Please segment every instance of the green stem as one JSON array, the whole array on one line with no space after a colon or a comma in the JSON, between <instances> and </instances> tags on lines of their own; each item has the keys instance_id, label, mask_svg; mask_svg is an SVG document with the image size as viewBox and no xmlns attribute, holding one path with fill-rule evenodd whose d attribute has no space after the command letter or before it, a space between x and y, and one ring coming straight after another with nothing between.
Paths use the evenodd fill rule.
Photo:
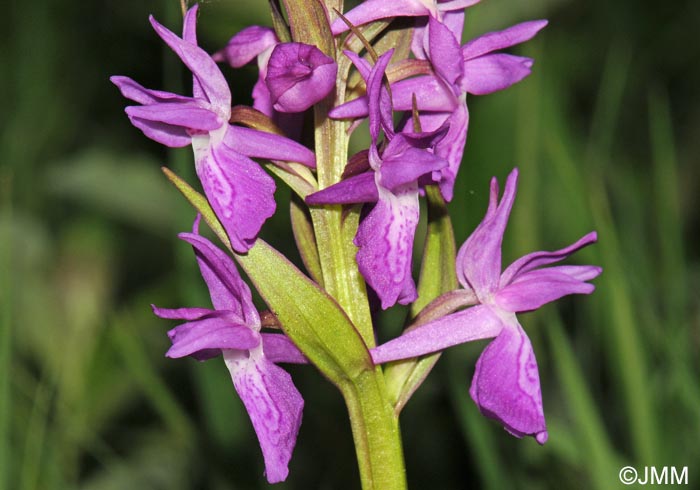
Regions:
<instances>
[{"instance_id":1,"label":"green stem","mask_svg":"<svg viewBox=\"0 0 700 490\"><path fill-rule=\"evenodd\" d=\"M363 490L390 490L407 488L402 446L398 419L388 398L384 384L383 375L379 367L372 371L365 371L347 385L341 388L349 413Z\"/></svg>"}]
</instances>

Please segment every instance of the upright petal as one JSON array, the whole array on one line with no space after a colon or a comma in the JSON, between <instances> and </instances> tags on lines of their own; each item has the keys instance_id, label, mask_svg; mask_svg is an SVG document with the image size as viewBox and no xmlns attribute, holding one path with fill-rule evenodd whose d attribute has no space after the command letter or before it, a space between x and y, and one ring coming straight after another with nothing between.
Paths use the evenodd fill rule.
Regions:
<instances>
[{"instance_id":1,"label":"upright petal","mask_svg":"<svg viewBox=\"0 0 700 490\"><path fill-rule=\"evenodd\" d=\"M501 248L503 236L515 197L517 186L518 170L514 169L508 177L503 196L497 207L498 186L496 181L492 179L489 208L484 219L459 250L456 261L458 278L463 287L473 290L483 302L484 297L496 291L499 285L501 270Z\"/></svg>"},{"instance_id":2,"label":"upright petal","mask_svg":"<svg viewBox=\"0 0 700 490\"><path fill-rule=\"evenodd\" d=\"M122 76L111 76L110 81L116 85L124 97L144 105L167 102L194 103L195 99L168 92L147 89L130 78Z\"/></svg>"},{"instance_id":3,"label":"upright petal","mask_svg":"<svg viewBox=\"0 0 700 490\"><path fill-rule=\"evenodd\" d=\"M501 331L503 327L501 320L489 306L478 305L443 317L408 331L396 338L371 350L370 353L375 364L421 356L443 350L449 347L472 341L496 337Z\"/></svg>"},{"instance_id":4,"label":"upright petal","mask_svg":"<svg viewBox=\"0 0 700 490\"><path fill-rule=\"evenodd\" d=\"M436 145L435 153L443 158L448 162L448 166L441 171L441 178L439 185L442 195L448 203L452 200L454 193L454 186L457 174L461 164L467 136L469 118L469 114L464 95L462 95L457 106L449 116L449 129L447 135ZM443 119L442 115L423 115L420 120L424 122L433 118L434 122L429 122L427 127L431 127L438 123Z\"/></svg>"},{"instance_id":5,"label":"upright petal","mask_svg":"<svg viewBox=\"0 0 700 490\"><path fill-rule=\"evenodd\" d=\"M253 303L250 289L242 279L233 261L230 257L204 237L200 236L196 228L193 233L180 233L178 237L193 246L201 274L207 285L213 305L216 310L230 312L234 314L250 327L259 329L260 325L259 315Z\"/></svg>"},{"instance_id":6,"label":"upright petal","mask_svg":"<svg viewBox=\"0 0 700 490\"><path fill-rule=\"evenodd\" d=\"M379 187L379 200L375 207L360 224L354 243L359 247L356 259L361 273L367 282L379 296L382 308L386 309L398 302L403 305L413 302L417 295L411 272L413 242L419 215L419 209L417 185L411 189L407 189L394 194L383 188Z\"/></svg>"},{"instance_id":7,"label":"upright petal","mask_svg":"<svg viewBox=\"0 0 700 490\"><path fill-rule=\"evenodd\" d=\"M428 34L426 51L435 70L450 86L454 86L459 78L463 76L463 61L459 43L455 36L448 27L432 17L429 17Z\"/></svg>"},{"instance_id":8,"label":"upright petal","mask_svg":"<svg viewBox=\"0 0 700 490\"><path fill-rule=\"evenodd\" d=\"M196 25L198 9L198 4L195 4L186 12L183 23L183 34L182 39L190 44L197 45ZM195 98L206 99L206 95L203 87L197 76L193 75L192 77L193 87L192 91Z\"/></svg>"},{"instance_id":9,"label":"upright petal","mask_svg":"<svg viewBox=\"0 0 700 490\"><path fill-rule=\"evenodd\" d=\"M192 103L185 103L173 102L171 103L161 103L139 106L130 106L126 107L125 112L132 118L137 118L144 121L152 121L197 131L211 131L221 127L222 122L215 113L208 109L200 107Z\"/></svg>"},{"instance_id":10,"label":"upright petal","mask_svg":"<svg viewBox=\"0 0 700 490\"><path fill-rule=\"evenodd\" d=\"M148 119L144 119L129 115L129 120L134 126L142 131L144 135L153 140L166 146L171 147L178 148L187 146L191 144L192 139L186 128Z\"/></svg>"},{"instance_id":11,"label":"upright petal","mask_svg":"<svg viewBox=\"0 0 700 490\"><path fill-rule=\"evenodd\" d=\"M196 171L207 197L228 235L234 250L244 254L253 244L263 224L274 212L276 206L274 198L275 182L255 162L223 145L210 148L207 135L193 137L193 147L195 151Z\"/></svg>"},{"instance_id":12,"label":"upright petal","mask_svg":"<svg viewBox=\"0 0 700 490\"><path fill-rule=\"evenodd\" d=\"M489 344L479 358L470 390L471 397L485 416L498 420L508 432L518 437L532 434L541 445L547 441L547 432L544 418L538 369L532 346L528 338L513 315L493 342Z\"/></svg>"},{"instance_id":13,"label":"upright petal","mask_svg":"<svg viewBox=\"0 0 700 490\"><path fill-rule=\"evenodd\" d=\"M266 476L270 483L283 482L288 474L288 464L291 458L300 426L304 401L294 385L289 374L265 358L260 349L259 354L253 352L249 355L235 351L224 351L224 359L231 374L234 385L246 408L258 438L265 462Z\"/></svg>"},{"instance_id":14,"label":"upright petal","mask_svg":"<svg viewBox=\"0 0 700 490\"><path fill-rule=\"evenodd\" d=\"M373 144L376 145L378 140L380 126L389 139L393 136L392 103L387 91L383 84L385 72L393 54L394 50L390 49L379 57L372 69L367 80L367 92L369 112L369 124L370 134Z\"/></svg>"},{"instance_id":15,"label":"upright petal","mask_svg":"<svg viewBox=\"0 0 700 490\"><path fill-rule=\"evenodd\" d=\"M159 23L151 16L150 21L157 33L180 58L197 79L206 98L222 115L230 113L231 101L231 94L226 80L214 61L203 49L180 38ZM224 118L228 120L228 115Z\"/></svg>"}]
</instances>

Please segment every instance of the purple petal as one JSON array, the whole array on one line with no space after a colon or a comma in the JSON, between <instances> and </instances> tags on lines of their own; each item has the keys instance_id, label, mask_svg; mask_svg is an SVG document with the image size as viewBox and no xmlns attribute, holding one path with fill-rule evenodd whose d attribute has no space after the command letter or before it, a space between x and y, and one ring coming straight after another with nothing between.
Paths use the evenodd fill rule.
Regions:
<instances>
[{"instance_id":1,"label":"purple petal","mask_svg":"<svg viewBox=\"0 0 700 490\"><path fill-rule=\"evenodd\" d=\"M183 40L193 45L197 45L196 25L198 9L198 4L194 4L186 13L183 23ZM202 99L206 99L206 95L202 86L197 77L193 75L192 78L193 87L192 91L195 98Z\"/></svg>"},{"instance_id":2,"label":"purple petal","mask_svg":"<svg viewBox=\"0 0 700 490\"><path fill-rule=\"evenodd\" d=\"M251 328L260 329L260 323L259 316L253 303L250 290L240 276L232 259L208 240L196 233L180 233L179 237L193 246L201 274L208 287L214 309L229 312L235 315Z\"/></svg>"},{"instance_id":3,"label":"purple petal","mask_svg":"<svg viewBox=\"0 0 700 490\"><path fill-rule=\"evenodd\" d=\"M228 349L249 350L260 344L261 339L258 333L246 326L234 324L226 317L212 317L194 321L183 324L168 332L172 345L165 357L179 358L191 355L197 357L198 353L204 352L208 353L213 350Z\"/></svg>"},{"instance_id":4,"label":"purple petal","mask_svg":"<svg viewBox=\"0 0 700 490\"><path fill-rule=\"evenodd\" d=\"M266 50L274 46L279 42L273 29L267 27L257 26L251 26L244 29L232 37L224 48L212 56L214 60L218 62L225 61L231 66L235 68L239 68L250 62Z\"/></svg>"},{"instance_id":5,"label":"purple petal","mask_svg":"<svg viewBox=\"0 0 700 490\"><path fill-rule=\"evenodd\" d=\"M489 306L479 305L451 314L408 331L400 336L382 345L370 350L374 364L410 358L441 351L449 347L476 340L496 337L503 327L502 322Z\"/></svg>"},{"instance_id":6,"label":"purple petal","mask_svg":"<svg viewBox=\"0 0 700 490\"><path fill-rule=\"evenodd\" d=\"M270 93L276 110L289 113L302 112L324 98L335 86L337 66L333 59L327 56L314 46L300 43L279 43L273 50L267 65L267 73L265 81Z\"/></svg>"},{"instance_id":7,"label":"purple petal","mask_svg":"<svg viewBox=\"0 0 700 490\"><path fill-rule=\"evenodd\" d=\"M266 359L274 363L285 363L306 364L310 363L304 355L288 337L283 334L263 333L262 336L264 354Z\"/></svg>"},{"instance_id":8,"label":"purple petal","mask_svg":"<svg viewBox=\"0 0 700 490\"><path fill-rule=\"evenodd\" d=\"M369 112L369 124L370 134L373 144L376 145L379 135L380 126L389 138L393 136L392 107L392 103L388 93L383 85L384 75L394 50L390 49L380 56L373 67L367 80L367 92Z\"/></svg>"},{"instance_id":9,"label":"purple petal","mask_svg":"<svg viewBox=\"0 0 700 490\"><path fill-rule=\"evenodd\" d=\"M354 25L359 26L377 20L391 17L404 16L420 16L429 15L430 10L424 3L419 0L394 0L390 1L382 0L366 0L343 15ZM343 20L339 18L332 23L331 28L333 34L337 35L346 31L349 29Z\"/></svg>"},{"instance_id":10,"label":"purple petal","mask_svg":"<svg viewBox=\"0 0 700 490\"><path fill-rule=\"evenodd\" d=\"M274 213L275 207L274 193L275 187L274 180L265 173L257 163L223 145L209 149L208 137L193 137L193 146L195 150L196 170L210 204L227 232L233 249L237 252L244 253L252 246L264 222Z\"/></svg>"},{"instance_id":11,"label":"purple petal","mask_svg":"<svg viewBox=\"0 0 700 490\"><path fill-rule=\"evenodd\" d=\"M485 34L469 42L462 47L462 54L465 61L475 58L494 51L507 48L529 40L535 36L537 32L546 26L548 22L547 20L536 20L521 23L510 27L504 30Z\"/></svg>"},{"instance_id":12,"label":"purple petal","mask_svg":"<svg viewBox=\"0 0 700 490\"><path fill-rule=\"evenodd\" d=\"M394 192L398 191L402 186L416 183L421 176L446 167L448 162L441 157L423 149L413 148L406 149L400 153L386 157L386 153L391 148L391 142L384 155L380 171L380 182L382 186ZM396 140L399 135L392 142Z\"/></svg>"},{"instance_id":13,"label":"purple petal","mask_svg":"<svg viewBox=\"0 0 700 490\"><path fill-rule=\"evenodd\" d=\"M375 181L375 173L372 171L353 176L343 180L338 183L307 196L305 200L307 204L311 205L332 204L350 204L372 202L378 201L378 193Z\"/></svg>"},{"instance_id":14,"label":"purple petal","mask_svg":"<svg viewBox=\"0 0 700 490\"><path fill-rule=\"evenodd\" d=\"M250 358L235 351L224 351L224 358L233 380L234 386L245 406L257 435L264 458L267 480L271 483L284 481L288 474L288 466L296 441L301 421L304 401L294 385L289 374L263 357L254 358L252 352Z\"/></svg>"},{"instance_id":15,"label":"purple petal","mask_svg":"<svg viewBox=\"0 0 700 490\"><path fill-rule=\"evenodd\" d=\"M178 148L187 146L191 144L192 139L185 128L156 121L142 119L137 117L129 116L130 121L134 126L142 131L144 135L153 140L166 146L171 147Z\"/></svg>"},{"instance_id":16,"label":"purple petal","mask_svg":"<svg viewBox=\"0 0 700 490\"><path fill-rule=\"evenodd\" d=\"M412 251L416 226L418 222L419 212L417 185L394 195L386 189L379 189L379 201L372 211L361 222L354 242L359 248L356 258L359 269L366 281L375 291L381 300L382 308L386 309L398 302L405 305L412 302L418 297L411 274Z\"/></svg>"},{"instance_id":17,"label":"purple petal","mask_svg":"<svg viewBox=\"0 0 700 490\"><path fill-rule=\"evenodd\" d=\"M161 103L142 106L130 106L126 107L125 112L131 117L146 121L153 121L197 131L212 131L222 126L222 123L216 114L210 110L188 103L184 104L180 103Z\"/></svg>"},{"instance_id":18,"label":"purple petal","mask_svg":"<svg viewBox=\"0 0 700 490\"><path fill-rule=\"evenodd\" d=\"M449 28L434 18L430 16L428 27L428 44L426 51L432 64L436 71L449 85L454 86L456 82L463 74L463 61L459 43Z\"/></svg>"},{"instance_id":19,"label":"purple petal","mask_svg":"<svg viewBox=\"0 0 700 490\"><path fill-rule=\"evenodd\" d=\"M231 94L226 80L214 61L206 52L197 46L181 39L159 23L151 16L149 20L159 36L165 41L191 71L196 78L205 96L215 109L228 120L231 104Z\"/></svg>"},{"instance_id":20,"label":"purple petal","mask_svg":"<svg viewBox=\"0 0 700 490\"><path fill-rule=\"evenodd\" d=\"M369 110L368 101L366 96L362 96L335 107L329 111L329 116L334 119L364 118L369 114Z\"/></svg>"},{"instance_id":21,"label":"purple petal","mask_svg":"<svg viewBox=\"0 0 700 490\"><path fill-rule=\"evenodd\" d=\"M458 105L448 118L449 126L447 134L442 140L438 142L435 148L435 153L446 160L449 165L441 171L441 179L439 184L442 195L447 202L452 201L454 190L454 185L459 168L461 164L466 140L469 117L468 110L464 96L462 96ZM426 127L430 127L440 122L443 117L437 116L433 116L434 122L429 120L430 116L421 116L422 123L429 121Z\"/></svg>"},{"instance_id":22,"label":"purple petal","mask_svg":"<svg viewBox=\"0 0 700 490\"><path fill-rule=\"evenodd\" d=\"M195 99L168 92L147 89L130 78L122 76L111 76L110 81L116 85L124 97L144 105L167 102L194 103Z\"/></svg>"},{"instance_id":23,"label":"purple petal","mask_svg":"<svg viewBox=\"0 0 700 490\"><path fill-rule=\"evenodd\" d=\"M534 270L519 275L516 280L497 292L494 299L497 305L507 311L514 312L521 312L534 310L545 304L570 294L591 294L596 287L575 276L590 278L595 277L603 270L601 268L592 266L565 266Z\"/></svg>"},{"instance_id":24,"label":"purple petal","mask_svg":"<svg viewBox=\"0 0 700 490\"><path fill-rule=\"evenodd\" d=\"M522 80L530 74L533 60L529 58L505 54L492 54L469 60L464 64L464 75L460 83L461 90L476 95L483 95L502 90Z\"/></svg>"},{"instance_id":25,"label":"purple petal","mask_svg":"<svg viewBox=\"0 0 700 490\"><path fill-rule=\"evenodd\" d=\"M506 268L501 277L501 285L502 287L510 283L512 279L521 274L528 271L563 260L579 250L597 241L597 232L591 232L581 238L573 244L559 250L550 252L546 251L539 251L526 255L515 261L511 265Z\"/></svg>"},{"instance_id":26,"label":"purple petal","mask_svg":"<svg viewBox=\"0 0 700 490\"><path fill-rule=\"evenodd\" d=\"M442 111L446 112L453 111L458 105L456 96L451 89L442 81L431 75L425 75L398 81L391 85L393 101L395 110L408 111L412 111L412 97L415 93L417 106L420 111Z\"/></svg>"},{"instance_id":27,"label":"purple petal","mask_svg":"<svg viewBox=\"0 0 700 490\"><path fill-rule=\"evenodd\" d=\"M314 153L304 146L286 137L249 128L229 125L224 138L224 144L238 153L250 157L297 162L313 168L316 166Z\"/></svg>"},{"instance_id":28,"label":"purple petal","mask_svg":"<svg viewBox=\"0 0 700 490\"><path fill-rule=\"evenodd\" d=\"M499 285L501 270L501 246L504 232L515 197L517 186L518 170L514 169L508 176L503 197L496 208L496 203L498 199L498 184L494 177L491 183L491 190L489 208L484 219L459 250L457 257L457 275L460 282L465 289L472 289L480 299L496 291Z\"/></svg>"},{"instance_id":29,"label":"purple petal","mask_svg":"<svg viewBox=\"0 0 700 490\"><path fill-rule=\"evenodd\" d=\"M470 391L470 395L483 414L502 423L507 431L517 437L533 435L540 444L546 442L547 434L543 411L540 385L537 364L529 339L513 315L512 321L501 332L495 340L488 345L478 360Z\"/></svg>"},{"instance_id":30,"label":"purple petal","mask_svg":"<svg viewBox=\"0 0 700 490\"><path fill-rule=\"evenodd\" d=\"M206 315L213 313L213 310L205 308L176 308L178 309L161 308L154 305L150 305L154 314L159 317L165 319L188 320L186 321L196 320Z\"/></svg>"}]
</instances>

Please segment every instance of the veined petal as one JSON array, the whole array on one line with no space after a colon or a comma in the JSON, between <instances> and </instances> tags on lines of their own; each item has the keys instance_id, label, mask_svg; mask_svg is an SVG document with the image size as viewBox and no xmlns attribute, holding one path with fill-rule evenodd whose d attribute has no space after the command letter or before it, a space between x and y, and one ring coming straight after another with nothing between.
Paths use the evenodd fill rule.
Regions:
<instances>
[{"instance_id":1,"label":"veined petal","mask_svg":"<svg viewBox=\"0 0 700 490\"><path fill-rule=\"evenodd\" d=\"M516 280L512 282L497 292L494 299L497 305L509 312L520 312L534 310L545 304L570 294L590 294L596 288L591 284L572 276L568 272L585 277L597 276L602 269L594 266L580 266L585 268L575 268L571 266L566 268L554 267L534 270L519 275Z\"/></svg>"},{"instance_id":2,"label":"veined petal","mask_svg":"<svg viewBox=\"0 0 700 490\"><path fill-rule=\"evenodd\" d=\"M262 339L264 355L267 360L274 363L285 363L306 364L310 363L304 355L285 334L261 333Z\"/></svg>"},{"instance_id":3,"label":"veined petal","mask_svg":"<svg viewBox=\"0 0 700 490\"><path fill-rule=\"evenodd\" d=\"M205 308L190 307L173 309L158 307L152 304L151 307L155 315L161 318L165 319L188 320L188 321L200 319L202 317L213 313L213 310Z\"/></svg>"},{"instance_id":4,"label":"veined petal","mask_svg":"<svg viewBox=\"0 0 700 490\"><path fill-rule=\"evenodd\" d=\"M210 148L207 136L194 136L193 147L195 151L196 171L210 204L224 227L235 251L245 253L253 244L263 224L274 212L276 206L274 198L275 182L255 162L224 145L220 145Z\"/></svg>"},{"instance_id":5,"label":"veined petal","mask_svg":"<svg viewBox=\"0 0 700 490\"><path fill-rule=\"evenodd\" d=\"M249 26L239 32L230 39L225 47L211 57L218 62L226 61L229 65L235 68L239 68L250 62L266 50L278 43L277 36L272 28L259 26Z\"/></svg>"},{"instance_id":6,"label":"veined petal","mask_svg":"<svg viewBox=\"0 0 700 490\"><path fill-rule=\"evenodd\" d=\"M501 246L504 232L516 194L518 172L515 168L508 176L503 197L496 208L496 203L498 199L498 185L496 180L492 178L489 208L484 219L459 250L456 261L458 278L464 289L473 289L479 298L494 292L498 289L501 272Z\"/></svg>"},{"instance_id":7,"label":"veined petal","mask_svg":"<svg viewBox=\"0 0 700 490\"><path fill-rule=\"evenodd\" d=\"M234 386L245 406L257 435L264 458L267 480L271 483L284 481L288 474L288 466L296 441L301 420L304 401L294 385L289 374L262 356L255 358L252 352L250 358L236 351L224 351L224 358L233 380Z\"/></svg>"},{"instance_id":8,"label":"veined petal","mask_svg":"<svg viewBox=\"0 0 700 490\"><path fill-rule=\"evenodd\" d=\"M223 115L229 114L231 105L231 94L227 82L215 62L203 49L180 38L159 23L151 15L149 19L157 33L180 58L197 79L202 90L208 101Z\"/></svg>"},{"instance_id":9,"label":"veined petal","mask_svg":"<svg viewBox=\"0 0 700 490\"><path fill-rule=\"evenodd\" d=\"M499 421L507 431L519 438L531 434L541 445L547 441L547 432L544 418L538 369L531 343L513 315L512 320L486 348L478 360L470 391L471 397L485 416Z\"/></svg>"},{"instance_id":10,"label":"veined petal","mask_svg":"<svg viewBox=\"0 0 700 490\"><path fill-rule=\"evenodd\" d=\"M179 358L190 355L197 357L197 353L205 353L204 357L199 357L200 361L211 356L212 351L227 349L250 350L260 344L261 339L259 334L247 326L234 324L228 318L217 316L189 322L181 325L167 332L173 344L166 354L166 357Z\"/></svg>"},{"instance_id":11,"label":"veined petal","mask_svg":"<svg viewBox=\"0 0 700 490\"><path fill-rule=\"evenodd\" d=\"M324 98L335 85L337 70L337 65L334 60L326 55L314 46L301 43L280 43L275 46L268 62L265 81L270 92L275 109L281 112L293 113L302 112Z\"/></svg>"},{"instance_id":12,"label":"veined petal","mask_svg":"<svg viewBox=\"0 0 700 490\"><path fill-rule=\"evenodd\" d=\"M335 184L307 196L305 202L310 205L333 204L350 204L372 202L378 201L378 192L375 180L375 175L373 171L370 171L347 178Z\"/></svg>"},{"instance_id":13,"label":"veined petal","mask_svg":"<svg viewBox=\"0 0 700 490\"><path fill-rule=\"evenodd\" d=\"M500 31L492 32L483 35L465 44L462 48L462 54L465 61L498 50L507 48L529 40L535 36L537 32L546 26L548 22L547 20L535 20L521 23Z\"/></svg>"},{"instance_id":14,"label":"veined petal","mask_svg":"<svg viewBox=\"0 0 700 490\"><path fill-rule=\"evenodd\" d=\"M232 259L207 239L198 234L196 227L193 233L180 233L178 237L193 246L201 274L207 285L214 308L218 311L227 311L237 316L248 326L255 329L260 329L260 321L258 312L253 303L250 289L242 279Z\"/></svg>"},{"instance_id":15,"label":"veined petal","mask_svg":"<svg viewBox=\"0 0 700 490\"><path fill-rule=\"evenodd\" d=\"M406 16L424 16L430 14L430 10L424 3L419 0L394 0L390 1L382 0L366 0L343 15L354 25L359 26L377 20L391 17ZM346 31L349 29L343 20L339 18L332 23L331 28L333 34L337 35Z\"/></svg>"},{"instance_id":16,"label":"veined petal","mask_svg":"<svg viewBox=\"0 0 700 490\"><path fill-rule=\"evenodd\" d=\"M432 65L439 75L449 84L453 87L456 82L463 74L464 66L460 46L458 41L448 27L431 16L428 25L428 34L426 50Z\"/></svg>"},{"instance_id":17,"label":"veined petal","mask_svg":"<svg viewBox=\"0 0 700 490\"><path fill-rule=\"evenodd\" d=\"M126 98L145 105L162 103L167 102L190 103L196 103L194 98L183 96L169 92L147 89L129 77L119 76L111 76L110 81L117 86L123 96Z\"/></svg>"},{"instance_id":18,"label":"veined petal","mask_svg":"<svg viewBox=\"0 0 700 490\"><path fill-rule=\"evenodd\" d=\"M415 357L441 351L449 347L472 341L496 337L503 327L501 320L490 307L483 305L478 305L445 316L439 319L410 330L398 337L369 351L375 364Z\"/></svg>"},{"instance_id":19,"label":"veined petal","mask_svg":"<svg viewBox=\"0 0 700 490\"><path fill-rule=\"evenodd\" d=\"M210 110L188 103L184 104L180 103L161 103L156 104L137 106L129 106L125 108L125 112L131 117L143 120L154 121L170 125L198 131L211 131L221 127L222 123L216 114Z\"/></svg>"},{"instance_id":20,"label":"veined petal","mask_svg":"<svg viewBox=\"0 0 700 490\"><path fill-rule=\"evenodd\" d=\"M236 152L249 157L297 162L312 168L316 167L315 154L304 146L286 137L249 128L238 126L229 125L223 140L224 144Z\"/></svg>"},{"instance_id":21,"label":"veined petal","mask_svg":"<svg viewBox=\"0 0 700 490\"><path fill-rule=\"evenodd\" d=\"M597 232L592 232L587 234L571 245L556 251L539 251L526 255L515 261L505 269L501 277L501 286L503 287L512 281L518 275L537 268L561 261L565 259L577 251L597 241Z\"/></svg>"},{"instance_id":22,"label":"veined petal","mask_svg":"<svg viewBox=\"0 0 700 490\"><path fill-rule=\"evenodd\" d=\"M375 290L381 301L382 308L386 309L398 302L403 305L413 302L417 295L411 272L413 242L419 214L417 183L412 189L406 189L394 194L383 188L379 188L379 200L376 205L360 224L354 243L360 248L356 257L359 269L368 284Z\"/></svg>"},{"instance_id":23,"label":"veined petal","mask_svg":"<svg viewBox=\"0 0 700 490\"><path fill-rule=\"evenodd\" d=\"M144 135L153 140L166 146L179 148L187 146L191 144L192 140L191 136L187 132L186 128L151 120L143 119L137 117L129 116L130 121L134 126L142 131Z\"/></svg>"},{"instance_id":24,"label":"veined petal","mask_svg":"<svg viewBox=\"0 0 700 490\"><path fill-rule=\"evenodd\" d=\"M520 81L529 75L534 61L529 58L505 54L491 54L469 60L464 63L464 75L460 82L460 86L463 91L476 95L483 95L502 90Z\"/></svg>"}]
</instances>

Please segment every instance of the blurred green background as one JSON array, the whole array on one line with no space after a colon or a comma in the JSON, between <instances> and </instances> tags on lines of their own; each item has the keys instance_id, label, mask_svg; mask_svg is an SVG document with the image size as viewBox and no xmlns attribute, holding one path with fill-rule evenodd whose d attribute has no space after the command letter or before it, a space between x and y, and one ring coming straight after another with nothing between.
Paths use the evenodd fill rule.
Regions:
<instances>
[{"instance_id":1,"label":"blurred green background","mask_svg":"<svg viewBox=\"0 0 700 490\"><path fill-rule=\"evenodd\" d=\"M504 263L532 250L561 248L594 228L601 240L573 260L604 266L592 297L571 297L520 318L537 352L550 439L545 446L511 437L497 424L479 415L467 392L481 343L451 349L401 414L409 482L412 488L482 488L486 489L617 488L621 466L689 466L689 488L700 488L700 391L698 357L700 345L700 269L698 260L700 124L700 2L672 2L537 0L490 0L468 10L465 39L528 19L549 18L550 26L518 52L537 58L532 77L505 92L470 100L471 121L465 160L451 208L458 243L463 242L484 213L490 176L504 177L515 164L521 168L520 190L505 242ZM152 317L149 306L207 305L206 291L191 259L191 248L174 237L189 227L194 214L158 171L163 164L191 177L191 150L170 151L149 140L129 124L122 108L127 104L107 78L113 74L129 75L147 87L183 91L189 80L178 59L164 47L147 22L149 12L178 32L181 16L178 1L67 2L62 0L9 1L3 13L0 145L0 489L248 489L266 487L261 455L251 426L221 361L165 360L170 323ZM341 396L309 366L290 369L307 405L288 481L277 488L359 488L351 437ZM270 24L264 0L214 0L204 3L199 22L200 45L213 52L247 24ZM264 233L277 247L291 251L287 213L282 205ZM246 104L257 72L250 67L227 74L234 83L234 101ZM382 315L384 332L397 332L401 316Z\"/></svg>"}]
</instances>

